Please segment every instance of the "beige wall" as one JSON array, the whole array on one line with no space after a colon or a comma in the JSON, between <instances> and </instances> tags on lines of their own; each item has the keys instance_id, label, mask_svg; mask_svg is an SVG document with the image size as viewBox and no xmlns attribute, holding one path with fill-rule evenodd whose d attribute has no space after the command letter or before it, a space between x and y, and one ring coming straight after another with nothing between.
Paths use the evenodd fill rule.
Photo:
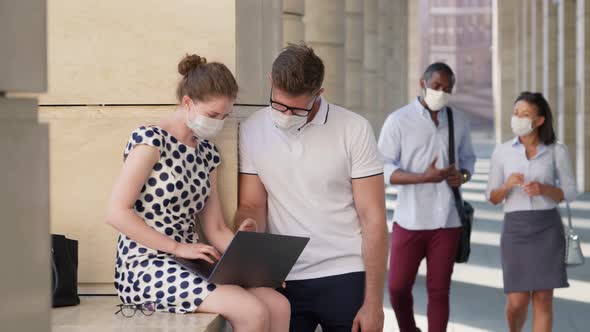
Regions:
<instances>
[{"instance_id":1,"label":"beige wall","mask_svg":"<svg viewBox=\"0 0 590 332\"><path fill-rule=\"evenodd\" d=\"M51 1L48 6L48 55L49 91L40 96L40 120L50 126L49 149L50 153L51 233L62 233L79 241L79 282L85 285L100 283L106 285L97 292L114 292L112 286L116 245L116 231L104 224L105 210L112 186L121 167L123 149L131 131L140 125L153 124L174 110L176 85L181 76L177 72L177 62L188 52L204 56L210 61L224 62L235 75L241 88L238 100L241 104L256 105L265 103L268 97L268 88L265 74L281 45L282 35L282 6L271 0L173 0L168 2L135 0L122 2L111 0L96 2L84 0L75 2ZM226 221L231 224L237 205L237 139L238 117L228 120L218 141L223 163L219 170L219 187ZM237 107L238 116L243 118L253 111L247 107Z\"/></svg>"},{"instance_id":2,"label":"beige wall","mask_svg":"<svg viewBox=\"0 0 590 332\"><path fill-rule=\"evenodd\" d=\"M130 107L41 107L40 116L42 121L49 124L50 130L49 147L50 151L51 207L51 233L60 233L79 240L79 283L112 283L116 248L116 231L104 223L105 211L112 186L122 166L122 154L131 131L140 125L157 124L159 119L173 111L173 107L152 106ZM217 141L221 154L222 163L219 169L219 187L226 221L231 221L237 205L237 119L229 119L222 134Z\"/></svg>"},{"instance_id":3,"label":"beige wall","mask_svg":"<svg viewBox=\"0 0 590 332\"><path fill-rule=\"evenodd\" d=\"M205 56L210 61L224 62L234 73L236 68L235 21L235 3L230 0L209 1L205 0L174 0L165 2L136 0L124 1L110 0L96 1L83 0L79 1L48 1L48 52L49 92L40 96L40 104L158 104L175 102L174 89L179 76L176 70L177 62L188 52Z\"/></svg>"}]
</instances>

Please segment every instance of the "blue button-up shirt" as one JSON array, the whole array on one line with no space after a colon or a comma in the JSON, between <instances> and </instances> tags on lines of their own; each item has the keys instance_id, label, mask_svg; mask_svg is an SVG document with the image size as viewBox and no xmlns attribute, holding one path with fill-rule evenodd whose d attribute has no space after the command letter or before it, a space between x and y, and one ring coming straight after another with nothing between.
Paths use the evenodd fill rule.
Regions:
<instances>
[{"instance_id":1,"label":"blue button-up shirt","mask_svg":"<svg viewBox=\"0 0 590 332\"><path fill-rule=\"evenodd\" d=\"M524 146L517 137L512 140L496 147L492 156L489 178L486 194L488 201L492 191L502 186L513 173L519 173L524 174L525 182L535 181L543 184L560 187L563 191L566 201L572 202L577 196L577 192L571 159L565 145L558 143L547 146L542 144L538 146L536 155L532 159L527 159ZM550 198L542 195L530 197L522 187L514 187L507 195L504 202L504 212L536 210L545 210L554 208L559 204Z\"/></svg>"},{"instance_id":2,"label":"blue button-up shirt","mask_svg":"<svg viewBox=\"0 0 590 332\"><path fill-rule=\"evenodd\" d=\"M417 100L391 114L387 119L381 132L378 145L385 161L384 174L387 184L394 171L401 170L414 173L423 173L436 157L437 159L436 168L449 167L449 137L448 114L446 108L440 111L438 115L439 125L435 125L428 110ZM461 225L455 204L452 190L446 181L438 183L429 183L409 185L399 185L397 203L393 219L397 223L403 228L411 230L426 230L457 227ZM455 159L457 168L466 170L473 174L476 157L472 147L468 122L460 112L453 111L455 142Z\"/></svg>"}]
</instances>

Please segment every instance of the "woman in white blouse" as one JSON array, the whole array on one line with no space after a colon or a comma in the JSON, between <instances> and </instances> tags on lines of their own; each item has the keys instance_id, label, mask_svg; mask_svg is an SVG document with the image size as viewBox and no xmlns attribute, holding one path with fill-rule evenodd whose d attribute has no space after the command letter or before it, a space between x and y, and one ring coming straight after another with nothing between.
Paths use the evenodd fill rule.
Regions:
<instances>
[{"instance_id":1,"label":"woman in white blouse","mask_svg":"<svg viewBox=\"0 0 590 332\"><path fill-rule=\"evenodd\" d=\"M557 206L562 200L573 201L576 197L577 193L571 160L565 146L557 142L553 128L551 110L543 95L539 93L524 92L516 99L511 125L516 138L496 147L491 160L489 183L486 194L489 201L495 205L503 202L505 215L501 241L501 250L504 285L504 290L507 295L506 316L510 332L521 331L527 318L528 306L531 301L533 305L533 331L551 331L553 316L553 290L557 288L568 287L565 259L565 238L563 225Z\"/></svg>"}]
</instances>

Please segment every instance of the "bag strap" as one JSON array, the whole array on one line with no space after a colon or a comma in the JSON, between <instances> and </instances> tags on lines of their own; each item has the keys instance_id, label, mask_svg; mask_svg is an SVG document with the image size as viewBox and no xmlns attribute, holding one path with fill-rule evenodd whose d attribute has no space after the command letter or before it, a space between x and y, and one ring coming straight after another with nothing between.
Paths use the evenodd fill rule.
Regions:
<instances>
[{"instance_id":1,"label":"bag strap","mask_svg":"<svg viewBox=\"0 0 590 332\"><path fill-rule=\"evenodd\" d=\"M566 201L566 207L568 218L568 225L569 229L573 229L573 227L571 211L570 207L569 202Z\"/></svg>"},{"instance_id":2,"label":"bag strap","mask_svg":"<svg viewBox=\"0 0 590 332\"><path fill-rule=\"evenodd\" d=\"M573 226L571 213L571 209L568 201L564 198L568 220L568 225L569 229L573 229ZM553 152L554 172L554 176L556 180L559 180L557 174L557 165L556 148L556 144L558 143L554 143Z\"/></svg>"},{"instance_id":3,"label":"bag strap","mask_svg":"<svg viewBox=\"0 0 590 332\"><path fill-rule=\"evenodd\" d=\"M446 107L447 112L449 131L449 164L455 164L455 145L454 124L453 113L451 107ZM453 194L455 199L455 204L459 214L461 221L463 221L462 215L464 211L462 197L460 192L458 188L452 187Z\"/></svg>"}]
</instances>

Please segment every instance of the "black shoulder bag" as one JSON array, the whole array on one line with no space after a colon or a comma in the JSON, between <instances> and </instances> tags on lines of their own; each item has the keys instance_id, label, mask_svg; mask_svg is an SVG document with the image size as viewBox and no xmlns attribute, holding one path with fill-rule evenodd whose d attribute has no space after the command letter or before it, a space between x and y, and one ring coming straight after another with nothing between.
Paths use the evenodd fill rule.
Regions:
<instances>
[{"instance_id":1,"label":"black shoulder bag","mask_svg":"<svg viewBox=\"0 0 590 332\"><path fill-rule=\"evenodd\" d=\"M63 235L52 234L52 283L52 301L53 307L61 307L78 305L80 302L77 289L78 246L78 241L67 238Z\"/></svg>"},{"instance_id":2,"label":"black shoulder bag","mask_svg":"<svg viewBox=\"0 0 590 332\"><path fill-rule=\"evenodd\" d=\"M462 232L460 238L457 252L455 262L460 263L465 263L468 261L470 254L470 240L472 227L474 216L474 210L471 204L462 200L461 194L458 188L452 188L455 203L462 226ZM452 109L447 107L449 130L449 160L450 164L455 164L455 146L454 125Z\"/></svg>"}]
</instances>

